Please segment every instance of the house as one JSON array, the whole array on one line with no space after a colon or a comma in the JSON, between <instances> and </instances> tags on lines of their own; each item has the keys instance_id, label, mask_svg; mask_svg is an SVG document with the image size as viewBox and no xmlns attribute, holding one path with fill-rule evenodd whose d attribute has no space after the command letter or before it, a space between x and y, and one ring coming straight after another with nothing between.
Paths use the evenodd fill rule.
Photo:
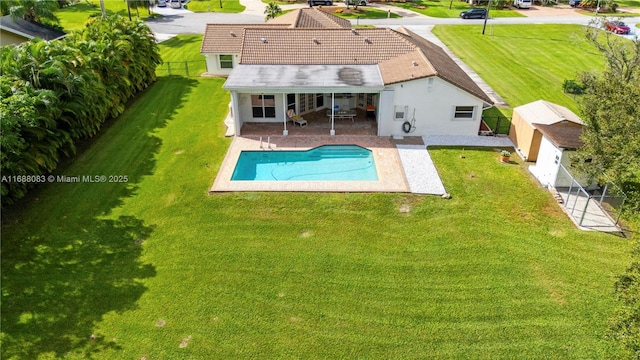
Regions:
<instances>
[{"instance_id":1,"label":"house","mask_svg":"<svg viewBox=\"0 0 640 360\"><path fill-rule=\"evenodd\" d=\"M11 45L16 45L25 42L34 38L40 38L46 40L55 40L60 39L66 36L66 33L45 26L37 23L33 23L19 18L13 19L9 14L0 18L0 46Z\"/></svg>"},{"instance_id":2,"label":"house","mask_svg":"<svg viewBox=\"0 0 640 360\"><path fill-rule=\"evenodd\" d=\"M517 107L514 110L509 132L509 137L513 143L518 154L526 161L537 161L543 135L538 125L548 125L554 127L568 127L577 129L581 131L583 124L582 120L570 110L563 106L542 100L540 100Z\"/></svg>"},{"instance_id":3,"label":"house","mask_svg":"<svg viewBox=\"0 0 640 360\"><path fill-rule=\"evenodd\" d=\"M475 83L441 48L406 29L373 28L353 29L348 21L314 8L304 8L284 15L265 25L227 24L208 24L200 51L207 58L207 73L228 77L223 87L231 92L230 106L235 134L241 134L243 123L268 122L282 123L283 135L288 135L286 111L291 110L300 115L313 112L326 112L331 135L335 134L335 121L345 121L342 115L354 111L374 110L378 136L413 135L477 135L483 109L492 106L491 100Z\"/></svg>"}]
</instances>

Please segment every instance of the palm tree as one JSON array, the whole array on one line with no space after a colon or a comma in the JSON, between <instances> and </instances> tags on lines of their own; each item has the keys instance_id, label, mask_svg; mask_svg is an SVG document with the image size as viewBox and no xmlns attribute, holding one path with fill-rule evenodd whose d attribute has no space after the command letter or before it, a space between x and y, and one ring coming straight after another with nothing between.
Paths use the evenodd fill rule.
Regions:
<instances>
[{"instance_id":1,"label":"palm tree","mask_svg":"<svg viewBox=\"0 0 640 360\"><path fill-rule=\"evenodd\" d=\"M15 0L9 8L10 15L14 18L21 18L27 21L35 23L43 23L43 21L59 22L59 19L55 16L54 12L58 7L57 1L47 0Z\"/></svg>"},{"instance_id":2,"label":"palm tree","mask_svg":"<svg viewBox=\"0 0 640 360\"><path fill-rule=\"evenodd\" d=\"M274 2L270 2L266 7L264 13L266 15L265 20L266 21L275 17L282 13L282 9L279 6L279 5Z\"/></svg>"}]
</instances>

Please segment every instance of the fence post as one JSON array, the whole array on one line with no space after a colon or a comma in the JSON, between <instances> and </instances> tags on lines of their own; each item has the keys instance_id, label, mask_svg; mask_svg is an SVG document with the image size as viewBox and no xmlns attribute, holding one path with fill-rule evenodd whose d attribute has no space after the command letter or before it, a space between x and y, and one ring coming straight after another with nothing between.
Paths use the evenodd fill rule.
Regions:
<instances>
[{"instance_id":1,"label":"fence post","mask_svg":"<svg viewBox=\"0 0 640 360\"><path fill-rule=\"evenodd\" d=\"M168 75L171 75L171 69L170 62L167 62Z\"/></svg>"},{"instance_id":2,"label":"fence post","mask_svg":"<svg viewBox=\"0 0 640 360\"><path fill-rule=\"evenodd\" d=\"M591 196L588 196L586 201L585 206L583 210L583 213L580 219L579 225L582 226L583 221L586 214L589 203L592 198Z\"/></svg>"},{"instance_id":3,"label":"fence post","mask_svg":"<svg viewBox=\"0 0 640 360\"><path fill-rule=\"evenodd\" d=\"M186 60L185 63L186 76L189 77L189 74L188 63Z\"/></svg>"}]
</instances>

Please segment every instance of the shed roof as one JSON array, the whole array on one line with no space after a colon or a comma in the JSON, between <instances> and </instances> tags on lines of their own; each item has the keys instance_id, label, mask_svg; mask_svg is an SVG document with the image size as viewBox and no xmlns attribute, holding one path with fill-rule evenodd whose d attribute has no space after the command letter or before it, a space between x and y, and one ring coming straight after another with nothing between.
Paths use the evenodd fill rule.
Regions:
<instances>
[{"instance_id":1,"label":"shed roof","mask_svg":"<svg viewBox=\"0 0 640 360\"><path fill-rule=\"evenodd\" d=\"M517 107L513 110L516 112L529 124L545 124L549 125L564 121L568 121L583 125L584 123L577 115L567 108L563 106L543 100L539 100Z\"/></svg>"},{"instance_id":2,"label":"shed roof","mask_svg":"<svg viewBox=\"0 0 640 360\"><path fill-rule=\"evenodd\" d=\"M578 149L584 144L580 138L583 130L582 127L558 126L554 126L551 124L532 124L555 145L560 148L567 149Z\"/></svg>"},{"instance_id":3,"label":"shed roof","mask_svg":"<svg viewBox=\"0 0 640 360\"><path fill-rule=\"evenodd\" d=\"M44 40L54 40L62 38L66 36L65 32L50 28L40 24L31 22L18 18L14 19L9 14L0 18L0 29L4 30L23 37L28 38L26 39L40 38Z\"/></svg>"}]
</instances>

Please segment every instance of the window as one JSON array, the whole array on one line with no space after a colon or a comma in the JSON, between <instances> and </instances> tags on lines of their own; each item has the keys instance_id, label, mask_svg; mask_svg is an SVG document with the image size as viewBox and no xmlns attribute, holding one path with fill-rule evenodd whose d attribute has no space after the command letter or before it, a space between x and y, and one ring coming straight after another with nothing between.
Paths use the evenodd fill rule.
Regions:
<instances>
[{"instance_id":1,"label":"window","mask_svg":"<svg viewBox=\"0 0 640 360\"><path fill-rule=\"evenodd\" d=\"M455 119L453 120L472 120L474 117L476 107L474 106L456 106L455 109L453 118Z\"/></svg>"},{"instance_id":2,"label":"window","mask_svg":"<svg viewBox=\"0 0 640 360\"><path fill-rule=\"evenodd\" d=\"M233 56L231 55L219 55L220 67L222 69L232 69L233 67Z\"/></svg>"},{"instance_id":3,"label":"window","mask_svg":"<svg viewBox=\"0 0 640 360\"><path fill-rule=\"evenodd\" d=\"M252 108L253 118L275 118L275 95L251 95Z\"/></svg>"}]
</instances>

